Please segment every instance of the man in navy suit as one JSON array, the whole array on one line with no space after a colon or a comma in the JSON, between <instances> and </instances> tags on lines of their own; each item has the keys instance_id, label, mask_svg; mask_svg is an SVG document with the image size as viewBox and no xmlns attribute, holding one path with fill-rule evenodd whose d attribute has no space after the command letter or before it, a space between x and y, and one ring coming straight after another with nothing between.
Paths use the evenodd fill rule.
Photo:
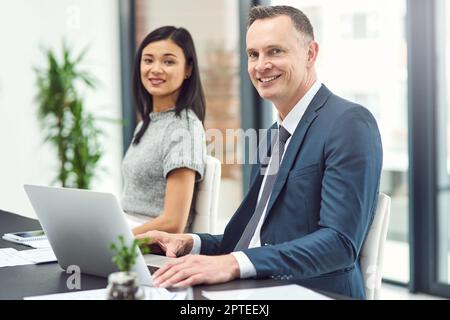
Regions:
<instances>
[{"instance_id":1,"label":"man in navy suit","mask_svg":"<svg viewBox=\"0 0 450 320\"><path fill-rule=\"evenodd\" d=\"M170 234L154 231L137 237L149 237L170 256L179 257L154 273L154 285L164 287L177 287L225 282L238 278L269 278L296 281L308 286L357 298L365 298L363 279L359 261L359 254L375 212L382 162L382 149L380 136L375 119L365 108L336 96L316 78L315 64L319 47L314 38L313 29L307 17L299 10L287 6L253 7L250 12L247 35L248 73L253 84L262 98L270 100L276 108L279 116L262 145L269 143L269 157L253 165L250 188L242 203L228 224L223 235L197 234Z\"/></svg>"}]
</instances>

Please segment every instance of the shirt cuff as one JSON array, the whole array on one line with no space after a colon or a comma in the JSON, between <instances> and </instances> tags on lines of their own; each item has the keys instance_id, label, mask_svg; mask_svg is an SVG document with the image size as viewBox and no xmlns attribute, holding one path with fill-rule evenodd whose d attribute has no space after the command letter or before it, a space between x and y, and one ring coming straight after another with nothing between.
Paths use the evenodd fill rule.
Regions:
<instances>
[{"instance_id":1,"label":"shirt cuff","mask_svg":"<svg viewBox=\"0 0 450 320\"><path fill-rule=\"evenodd\" d=\"M241 251L237 251L239 252L232 252L231 254L234 256L238 263L240 271L240 278L242 279L255 277L257 273L255 268L253 264L245 253Z\"/></svg>"},{"instance_id":2,"label":"shirt cuff","mask_svg":"<svg viewBox=\"0 0 450 320\"><path fill-rule=\"evenodd\" d=\"M193 246L189 254L200 254L201 248L201 241L200 237L196 234L188 234L192 236L193 240Z\"/></svg>"}]
</instances>

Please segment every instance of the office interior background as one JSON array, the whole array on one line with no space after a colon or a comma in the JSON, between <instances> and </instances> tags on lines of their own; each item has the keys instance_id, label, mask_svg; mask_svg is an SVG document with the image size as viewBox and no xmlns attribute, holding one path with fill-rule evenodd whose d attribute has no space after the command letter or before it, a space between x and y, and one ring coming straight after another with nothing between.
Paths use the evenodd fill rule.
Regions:
<instances>
[{"instance_id":1,"label":"office interior background","mask_svg":"<svg viewBox=\"0 0 450 320\"><path fill-rule=\"evenodd\" d=\"M95 90L84 93L87 108L99 119L124 119L124 124L112 121L97 121L104 134L101 141L104 151L92 189L120 194L122 186L121 161L131 138L136 122L131 94L131 65L137 45L149 31L163 25L183 26L192 33L196 45L207 104L206 129L214 128L224 133L226 129L265 128L274 120L275 115L269 103L259 99L247 76L245 49L245 19L250 6L257 4L283 4L298 7L311 18L320 50L317 66L319 79L337 94L366 106L376 117L382 135L384 155L381 191L392 197L391 217L384 257L383 278L385 282L405 287L412 291L450 298L450 0L278 0L268 1L204 0L0 0L0 37L2 41L0 57L0 209L32 217L34 213L23 191L23 183L51 185L57 165L55 150L44 141L43 132L37 121L37 92L35 68L44 66L46 61L42 48L52 48L59 53L64 39L76 52L88 46L88 52L83 66L99 80L101 85ZM221 232L246 192L248 180L248 164L223 163L220 201L220 222L217 232ZM243 141L228 140L224 148L226 157L238 159Z\"/></svg>"}]
</instances>

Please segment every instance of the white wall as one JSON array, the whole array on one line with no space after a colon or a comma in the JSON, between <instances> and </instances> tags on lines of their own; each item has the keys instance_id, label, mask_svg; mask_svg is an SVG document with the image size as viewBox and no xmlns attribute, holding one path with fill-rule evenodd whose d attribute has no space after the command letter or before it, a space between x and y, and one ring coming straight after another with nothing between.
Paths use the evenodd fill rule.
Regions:
<instances>
[{"instance_id":1,"label":"white wall","mask_svg":"<svg viewBox=\"0 0 450 320\"><path fill-rule=\"evenodd\" d=\"M36 93L36 76L32 67L44 67L46 62L40 47L50 47L60 52L63 37L77 53L87 45L91 47L85 60L84 68L96 76L103 83L95 91L85 95L86 107L97 115L117 119L121 118L120 89L120 60L118 6L116 0L20 0L10 1L0 0L0 168L0 209L33 217L34 213L23 190L23 183L50 185L56 175L56 151L43 143L43 135L37 121L36 113L37 105L34 100ZM106 134L103 145L106 150L100 165L107 170L100 174L94 184L94 189L113 192L119 196L121 188L121 178L120 167L122 151L121 125L106 123L101 125Z\"/></svg>"}]
</instances>

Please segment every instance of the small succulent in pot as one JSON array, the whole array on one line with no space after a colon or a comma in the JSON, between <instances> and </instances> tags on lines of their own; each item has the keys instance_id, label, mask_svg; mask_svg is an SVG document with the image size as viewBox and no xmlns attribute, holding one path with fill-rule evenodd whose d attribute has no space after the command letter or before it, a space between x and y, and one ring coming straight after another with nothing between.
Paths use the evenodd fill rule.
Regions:
<instances>
[{"instance_id":1,"label":"small succulent in pot","mask_svg":"<svg viewBox=\"0 0 450 320\"><path fill-rule=\"evenodd\" d=\"M137 275L133 272L131 270L135 263L139 247L143 255L144 254L149 253L150 249L147 245L150 240L149 238L141 239L134 239L130 247L126 245L124 237L122 235L118 236L119 244L111 243L110 249L116 253L112 259L120 271L109 275L108 279L107 298L110 300L137 300L144 299L144 294L138 283Z\"/></svg>"}]
</instances>

